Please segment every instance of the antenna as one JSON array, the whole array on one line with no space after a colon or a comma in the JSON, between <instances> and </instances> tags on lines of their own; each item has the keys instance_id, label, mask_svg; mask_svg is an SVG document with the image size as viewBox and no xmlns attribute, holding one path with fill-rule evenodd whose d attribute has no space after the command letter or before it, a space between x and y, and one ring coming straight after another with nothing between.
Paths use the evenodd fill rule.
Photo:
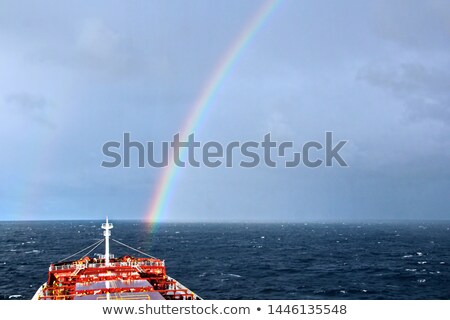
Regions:
<instances>
[{"instance_id":1,"label":"antenna","mask_svg":"<svg viewBox=\"0 0 450 320\"><path fill-rule=\"evenodd\" d=\"M106 217L106 223L103 223L101 227L101 228L105 230L103 233L105 238L105 265L108 266L110 262L109 242L109 238L111 234L110 228L111 229L113 228L113 224L108 222L108 217Z\"/></svg>"}]
</instances>

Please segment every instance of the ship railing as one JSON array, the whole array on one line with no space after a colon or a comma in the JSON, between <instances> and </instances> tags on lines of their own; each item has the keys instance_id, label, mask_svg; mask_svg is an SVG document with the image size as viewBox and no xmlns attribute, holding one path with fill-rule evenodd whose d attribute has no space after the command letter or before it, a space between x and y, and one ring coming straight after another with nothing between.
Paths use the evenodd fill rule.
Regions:
<instances>
[{"instance_id":1,"label":"ship railing","mask_svg":"<svg viewBox=\"0 0 450 320\"><path fill-rule=\"evenodd\" d=\"M172 278L168 277L168 281L173 282L168 286L169 290L178 290L185 291L188 295L192 294L197 301L199 299L202 300L202 298L189 289L184 285L177 280L176 280Z\"/></svg>"},{"instance_id":2,"label":"ship railing","mask_svg":"<svg viewBox=\"0 0 450 320\"><path fill-rule=\"evenodd\" d=\"M51 266L50 269L51 270L61 270L74 269L78 266L75 264L66 264L68 265L55 266Z\"/></svg>"},{"instance_id":3,"label":"ship railing","mask_svg":"<svg viewBox=\"0 0 450 320\"><path fill-rule=\"evenodd\" d=\"M165 265L164 261L134 261L126 262L128 261L123 261L121 262L112 262L107 266L114 267L124 267L128 266L132 267L141 266L159 266L164 267ZM106 266L106 264L104 263L90 263L86 264L68 264L57 266L52 266L50 267L50 271L55 270L62 270L75 269L80 267L80 265L87 266L85 267L92 268L101 268Z\"/></svg>"}]
</instances>

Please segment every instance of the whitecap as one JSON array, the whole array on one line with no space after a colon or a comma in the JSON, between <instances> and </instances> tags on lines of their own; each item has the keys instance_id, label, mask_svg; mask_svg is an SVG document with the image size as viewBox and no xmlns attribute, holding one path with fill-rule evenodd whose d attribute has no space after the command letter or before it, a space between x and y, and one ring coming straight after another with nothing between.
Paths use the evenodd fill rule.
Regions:
<instances>
[{"instance_id":1,"label":"whitecap","mask_svg":"<svg viewBox=\"0 0 450 320\"><path fill-rule=\"evenodd\" d=\"M25 254L38 253L42 252L39 250L31 250L33 251L29 251L25 252Z\"/></svg>"},{"instance_id":2,"label":"whitecap","mask_svg":"<svg viewBox=\"0 0 450 320\"><path fill-rule=\"evenodd\" d=\"M413 272L417 271L417 269L405 269L405 271Z\"/></svg>"},{"instance_id":3,"label":"whitecap","mask_svg":"<svg viewBox=\"0 0 450 320\"><path fill-rule=\"evenodd\" d=\"M410 258L414 256L411 255L405 255L401 258Z\"/></svg>"},{"instance_id":4,"label":"whitecap","mask_svg":"<svg viewBox=\"0 0 450 320\"><path fill-rule=\"evenodd\" d=\"M264 239L265 237L266 236L261 236L261 239Z\"/></svg>"},{"instance_id":5,"label":"whitecap","mask_svg":"<svg viewBox=\"0 0 450 320\"><path fill-rule=\"evenodd\" d=\"M9 299L15 299L20 298L23 296L21 295L11 295L10 294Z\"/></svg>"},{"instance_id":6,"label":"whitecap","mask_svg":"<svg viewBox=\"0 0 450 320\"><path fill-rule=\"evenodd\" d=\"M417 282L422 283L426 282L426 279L418 279Z\"/></svg>"},{"instance_id":7,"label":"whitecap","mask_svg":"<svg viewBox=\"0 0 450 320\"><path fill-rule=\"evenodd\" d=\"M317 289L319 290L315 290L312 292L316 294L325 293L325 290L321 289Z\"/></svg>"},{"instance_id":8,"label":"whitecap","mask_svg":"<svg viewBox=\"0 0 450 320\"><path fill-rule=\"evenodd\" d=\"M230 273L231 274L227 274L227 275L233 277L240 278L243 276L239 275Z\"/></svg>"},{"instance_id":9,"label":"whitecap","mask_svg":"<svg viewBox=\"0 0 450 320\"><path fill-rule=\"evenodd\" d=\"M421 252L417 252L415 253L419 256L423 256L423 253Z\"/></svg>"},{"instance_id":10,"label":"whitecap","mask_svg":"<svg viewBox=\"0 0 450 320\"><path fill-rule=\"evenodd\" d=\"M418 264L422 265L427 263L427 261L419 261Z\"/></svg>"}]
</instances>

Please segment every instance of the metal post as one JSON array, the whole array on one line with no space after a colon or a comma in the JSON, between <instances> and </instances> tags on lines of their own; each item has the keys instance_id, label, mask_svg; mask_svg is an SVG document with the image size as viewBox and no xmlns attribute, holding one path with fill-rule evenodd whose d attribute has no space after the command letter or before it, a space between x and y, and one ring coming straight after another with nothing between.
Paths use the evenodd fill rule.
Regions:
<instances>
[{"instance_id":1,"label":"metal post","mask_svg":"<svg viewBox=\"0 0 450 320\"><path fill-rule=\"evenodd\" d=\"M108 222L108 217L106 217L106 223L103 223L101 227L101 228L105 230L104 232L105 240L105 264L107 267L110 263L109 241L109 237L111 234L110 229L114 228L112 224Z\"/></svg>"}]
</instances>

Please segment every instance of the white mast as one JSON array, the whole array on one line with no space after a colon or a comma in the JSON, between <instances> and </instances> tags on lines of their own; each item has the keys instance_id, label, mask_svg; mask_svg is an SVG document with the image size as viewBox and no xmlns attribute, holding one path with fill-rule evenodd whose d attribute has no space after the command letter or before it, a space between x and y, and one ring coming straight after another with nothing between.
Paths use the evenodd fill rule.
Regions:
<instances>
[{"instance_id":1,"label":"white mast","mask_svg":"<svg viewBox=\"0 0 450 320\"><path fill-rule=\"evenodd\" d=\"M108 223L108 217L106 217L106 223L103 223L101 227L101 228L105 230L103 234L104 234L105 238L105 265L108 266L110 262L109 242L109 237L111 234L110 229L114 228L112 227L114 226L110 223Z\"/></svg>"}]
</instances>

